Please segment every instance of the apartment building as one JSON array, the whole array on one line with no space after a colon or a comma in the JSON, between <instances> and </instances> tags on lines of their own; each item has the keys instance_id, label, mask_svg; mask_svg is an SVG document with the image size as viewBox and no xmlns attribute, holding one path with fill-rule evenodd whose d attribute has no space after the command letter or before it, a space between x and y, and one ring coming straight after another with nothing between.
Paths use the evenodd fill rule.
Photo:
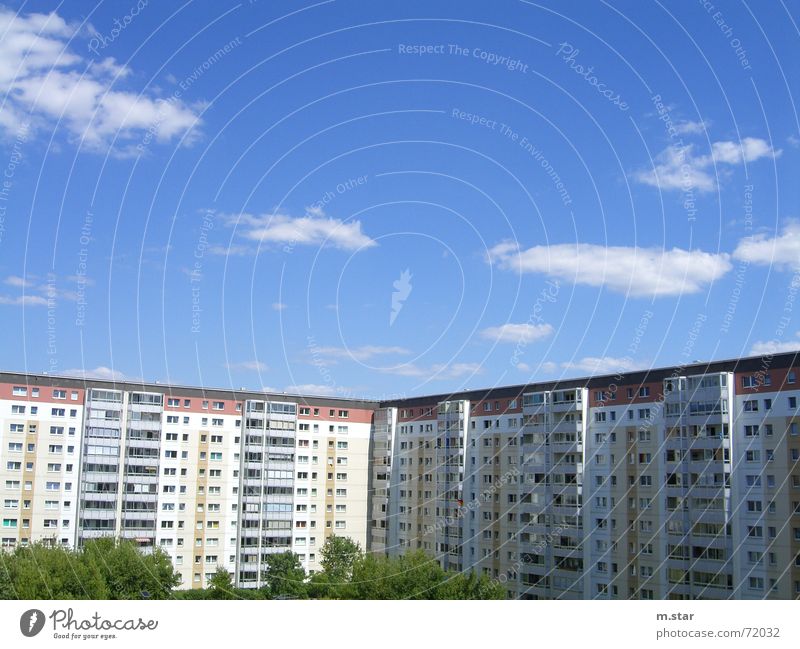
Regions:
<instances>
[{"instance_id":1,"label":"apartment building","mask_svg":"<svg viewBox=\"0 0 800 649\"><path fill-rule=\"evenodd\" d=\"M2 500L2 544L5 549L38 541L74 546L96 537L111 536L133 540L145 552L157 546L169 554L185 588L203 588L219 567L229 571L239 587L260 587L269 553L295 550L308 571L318 569L316 550L331 533L350 537L366 549L370 438L374 403L354 400L276 395L261 393L5 373L0 373L0 496Z\"/></svg>"},{"instance_id":2,"label":"apartment building","mask_svg":"<svg viewBox=\"0 0 800 649\"><path fill-rule=\"evenodd\" d=\"M271 553L295 551L308 573L319 569L320 549L330 534L349 536L370 551L395 556L417 548L433 556L448 570L480 572L504 584L511 599L597 599L800 598L800 354L790 353L587 378L410 398L385 402L0 373L0 500L2 504L2 546L8 548L37 541L71 546L106 534L131 539L145 551L157 545L170 555L185 588L202 587L219 567L227 569L242 588L262 586Z\"/></svg>"},{"instance_id":3,"label":"apartment building","mask_svg":"<svg viewBox=\"0 0 800 649\"><path fill-rule=\"evenodd\" d=\"M78 480L84 416L84 389L64 385L40 386L1 383L0 389L0 490L2 527L0 537L3 549L37 540L68 546L74 542L78 520Z\"/></svg>"},{"instance_id":4,"label":"apartment building","mask_svg":"<svg viewBox=\"0 0 800 649\"><path fill-rule=\"evenodd\" d=\"M791 353L547 383L387 402L376 413L376 445L385 443L386 423L398 414L389 460L376 451L372 461L384 460L391 468L387 479L388 503L373 497L372 546L396 556L413 547L431 552L444 567L479 571L505 584L511 598L684 599L800 598L800 465L799 354Z\"/></svg>"},{"instance_id":5,"label":"apartment building","mask_svg":"<svg viewBox=\"0 0 800 649\"><path fill-rule=\"evenodd\" d=\"M295 460L296 476L292 545L308 573L319 569L319 550L327 537L332 535L345 536L358 540L362 548L366 550L368 525L370 438L373 415L372 408L316 406L305 405L299 407L296 455Z\"/></svg>"}]
</instances>

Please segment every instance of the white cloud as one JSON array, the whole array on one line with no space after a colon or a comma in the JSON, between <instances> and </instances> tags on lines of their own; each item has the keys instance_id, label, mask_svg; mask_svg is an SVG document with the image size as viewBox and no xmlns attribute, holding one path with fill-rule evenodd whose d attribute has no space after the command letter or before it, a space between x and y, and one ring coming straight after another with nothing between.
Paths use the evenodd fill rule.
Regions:
<instances>
[{"instance_id":1,"label":"white cloud","mask_svg":"<svg viewBox=\"0 0 800 649\"><path fill-rule=\"evenodd\" d=\"M268 366L264 363L257 360L246 361L229 363L225 364L229 370L236 371L253 371L262 372L267 370Z\"/></svg>"},{"instance_id":2,"label":"white cloud","mask_svg":"<svg viewBox=\"0 0 800 649\"><path fill-rule=\"evenodd\" d=\"M255 247L237 244L233 244L226 246L214 244L216 245L211 245L205 250L210 254L217 256L246 256L254 254L257 252Z\"/></svg>"},{"instance_id":3,"label":"white cloud","mask_svg":"<svg viewBox=\"0 0 800 649\"><path fill-rule=\"evenodd\" d=\"M387 346L366 345L358 347L351 347L317 346L311 348L311 352L314 357L319 357L329 359L349 358L358 361L367 361L377 356L392 355L403 355L411 353L408 349L397 346Z\"/></svg>"},{"instance_id":4,"label":"white cloud","mask_svg":"<svg viewBox=\"0 0 800 649\"><path fill-rule=\"evenodd\" d=\"M712 143L712 156L715 163L736 164L743 162L752 162L764 157L776 157L782 154L780 150L775 150L764 140L759 138L745 137L738 143L731 141L721 141Z\"/></svg>"},{"instance_id":5,"label":"white cloud","mask_svg":"<svg viewBox=\"0 0 800 649\"><path fill-rule=\"evenodd\" d=\"M800 269L800 221L790 221L784 227L781 233L772 238L764 234L759 234L740 241L733 254L736 259L759 265L775 265L781 268Z\"/></svg>"},{"instance_id":6,"label":"white cloud","mask_svg":"<svg viewBox=\"0 0 800 649\"><path fill-rule=\"evenodd\" d=\"M480 332L482 337L502 343L530 343L548 337L553 333L554 329L550 324L535 324L522 323L518 324L508 323L503 325L490 327Z\"/></svg>"},{"instance_id":7,"label":"white cloud","mask_svg":"<svg viewBox=\"0 0 800 649\"><path fill-rule=\"evenodd\" d=\"M46 306L51 302L57 305L60 300L77 301L80 297L75 288L81 284L81 278L77 276L68 276L61 278L50 275L45 280L35 275L28 275L24 278L12 275L5 278L4 283L17 289L21 289L24 294L20 295L0 295L0 305L23 306ZM91 281L87 279L85 283L89 285ZM62 288L66 284L71 288Z\"/></svg>"},{"instance_id":8,"label":"white cloud","mask_svg":"<svg viewBox=\"0 0 800 649\"><path fill-rule=\"evenodd\" d=\"M709 165L699 163L692 153L693 145L670 146L657 155L653 167L638 171L633 174L633 179L641 183L659 188L663 190L673 190L707 192L716 188L716 182L713 176L703 169Z\"/></svg>"},{"instance_id":9,"label":"white cloud","mask_svg":"<svg viewBox=\"0 0 800 649\"><path fill-rule=\"evenodd\" d=\"M286 309L288 305L284 303L280 302L273 302L271 306L273 310L277 311L281 311Z\"/></svg>"},{"instance_id":10,"label":"white cloud","mask_svg":"<svg viewBox=\"0 0 800 649\"><path fill-rule=\"evenodd\" d=\"M352 396L352 390L346 387L326 384L318 384L309 383L305 384L288 385L283 392L294 394L311 395L324 396L335 396L337 395Z\"/></svg>"},{"instance_id":11,"label":"white cloud","mask_svg":"<svg viewBox=\"0 0 800 649\"><path fill-rule=\"evenodd\" d=\"M562 363L562 368L578 370L587 374L609 374L617 372L623 372L643 369L643 365L638 364L629 358L617 358L609 356L602 357L585 357L580 360Z\"/></svg>"},{"instance_id":12,"label":"white cloud","mask_svg":"<svg viewBox=\"0 0 800 649\"><path fill-rule=\"evenodd\" d=\"M35 295L13 296L8 296L0 295L0 304L4 305L23 306L46 306L48 302L46 298Z\"/></svg>"},{"instance_id":13,"label":"white cloud","mask_svg":"<svg viewBox=\"0 0 800 649\"><path fill-rule=\"evenodd\" d=\"M795 340L781 342L776 340L768 341L759 341L754 343L750 351L750 355L765 355L782 353L787 352L800 351L800 330L795 335Z\"/></svg>"},{"instance_id":14,"label":"white cloud","mask_svg":"<svg viewBox=\"0 0 800 649\"><path fill-rule=\"evenodd\" d=\"M0 7L0 91L5 97L0 126L11 133L19 132L29 123L34 129L59 123L65 128L73 139L80 139L89 150L105 151L113 139L117 138L118 152L128 152L149 131L157 142L165 142L191 132L200 123L195 110L176 98L166 101L146 91L141 93L119 89L118 85L131 72L110 58L91 60L70 49L70 42L83 36L76 27L67 23L55 13L18 15Z\"/></svg>"},{"instance_id":15,"label":"white cloud","mask_svg":"<svg viewBox=\"0 0 800 649\"><path fill-rule=\"evenodd\" d=\"M241 229L241 236L254 241L292 246L298 245L327 246L352 251L375 246L378 244L363 232L360 221L345 221L325 216L320 212L299 217L294 217L284 214L264 214L260 215L244 214L227 216L227 223Z\"/></svg>"},{"instance_id":16,"label":"white cloud","mask_svg":"<svg viewBox=\"0 0 800 649\"><path fill-rule=\"evenodd\" d=\"M710 122L706 120L704 121L696 121L687 120L675 123L674 122L673 127L676 133L680 135L695 135L703 133L710 126Z\"/></svg>"},{"instance_id":17,"label":"white cloud","mask_svg":"<svg viewBox=\"0 0 800 649\"><path fill-rule=\"evenodd\" d=\"M611 246L607 247L591 244L558 244L550 246L537 246L521 251L514 242L502 242L489 251L489 260L500 268L525 273L541 273L551 277L590 286L603 287L635 297L654 296L667 296L699 292L709 283L721 277L732 268L728 255L708 253L699 250L689 251L677 248L669 249Z\"/></svg>"},{"instance_id":18,"label":"white cloud","mask_svg":"<svg viewBox=\"0 0 800 649\"><path fill-rule=\"evenodd\" d=\"M717 189L717 178L712 174L714 165L733 165L742 162L752 162L765 157L778 157L782 151L773 149L764 139L747 137L738 142L730 141L719 141L711 144L711 155L696 155L694 144L670 145L657 155L652 167L634 172L633 179L641 183L657 187L663 190L673 190L707 192ZM685 122L684 127L695 123Z\"/></svg>"},{"instance_id":19,"label":"white cloud","mask_svg":"<svg viewBox=\"0 0 800 649\"><path fill-rule=\"evenodd\" d=\"M29 287L33 285L31 281L21 277L11 275L7 277L4 281L5 284L16 287Z\"/></svg>"},{"instance_id":20,"label":"white cloud","mask_svg":"<svg viewBox=\"0 0 800 649\"><path fill-rule=\"evenodd\" d=\"M428 378L438 380L442 380L458 378L469 375L480 373L481 369L481 365L477 363L468 363L436 364L426 367L409 363L389 368L381 369L381 371L394 375L408 377Z\"/></svg>"},{"instance_id":21,"label":"white cloud","mask_svg":"<svg viewBox=\"0 0 800 649\"><path fill-rule=\"evenodd\" d=\"M74 376L86 379L95 379L119 381L123 381L128 380L128 377L120 371L103 366L99 366L92 369L67 369L60 373L66 376Z\"/></svg>"}]
</instances>

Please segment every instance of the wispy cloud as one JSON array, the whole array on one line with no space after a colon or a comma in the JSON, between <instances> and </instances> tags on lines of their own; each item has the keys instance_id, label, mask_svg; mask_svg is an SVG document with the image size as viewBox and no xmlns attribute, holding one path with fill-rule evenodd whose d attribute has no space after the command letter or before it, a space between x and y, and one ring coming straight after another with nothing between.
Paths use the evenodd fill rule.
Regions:
<instances>
[{"instance_id":1,"label":"wispy cloud","mask_svg":"<svg viewBox=\"0 0 800 649\"><path fill-rule=\"evenodd\" d=\"M405 355L411 353L408 349L398 346L365 345L357 347L315 346L311 348L311 352L315 359L350 359L363 362L370 360L377 356L396 355Z\"/></svg>"},{"instance_id":2,"label":"wispy cloud","mask_svg":"<svg viewBox=\"0 0 800 649\"><path fill-rule=\"evenodd\" d=\"M657 155L652 167L634 172L633 179L638 182L665 190L672 190L706 192L715 190L718 186L717 179L713 172L714 165L732 165L744 162L753 162L762 158L779 156L782 152L774 149L764 139L747 137L738 142L730 141L719 141L712 143L710 154L697 155L695 144L671 145ZM691 128L695 128L694 123L685 122L685 125L692 124Z\"/></svg>"},{"instance_id":3,"label":"wispy cloud","mask_svg":"<svg viewBox=\"0 0 800 649\"><path fill-rule=\"evenodd\" d=\"M791 269L800 269L800 221L789 221L784 227L781 233L773 237L763 234L755 235L747 239L742 239L732 255L737 259L758 265L774 265L780 268Z\"/></svg>"},{"instance_id":4,"label":"wispy cloud","mask_svg":"<svg viewBox=\"0 0 800 649\"><path fill-rule=\"evenodd\" d=\"M13 134L29 124L33 130L58 124L89 150L106 151L114 138L123 149L150 132L156 141L165 142L188 133L199 125L196 110L179 100L165 101L148 91L139 92L119 88L131 71L111 58L92 60L79 54L72 48L72 43L85 37L77 27L68 23L56 13L18 15L12 10L0 8L0 92L5 98L5 104L0 112L0 127Z\"/></svg>"},{"instance_id":5,"label":"wispy cloud","mask_svg":"<svg viewBox=\"0 0 800 649\"><path fill-rule=\"evenodd\" d=\"M645 368L647 364L639 363L629 358L621 358L608 356L598 357L594 357L588 356L575 361L565 362L561 364L562 368L570 370L578 370L589 375L600 374L609 374L619 372L627 372Z\"/></svg>"},{"instance_id":6,"label":"wispy cloud","mask_svg":"<svg viewBox=\"0 0 800 649\"><path fill-rule=\"evenodd\" d=\"M607 247L585 243L536 246L521 251L514 242L502 242L489 251L489 260L500 268L525 273L539 273L569 282L608 289L636 297L661 297L701 291L707 284L725 275L732 267L728 255L692 250L611 246Z\"/></svg>"},{"instance_id":7,"label":"wispy cloud","mask_svg":"<svg viewBox=\"0 0 800 649\"><path fill-rule=\"evenodd\" d=\"M10 286L24 288L28 287L33 286L33 282L30 281L21 277L11 275L5 278L4 283Z\"/></svg>"},{"instance_id":8,"label":"wispy cloud","mask_svg":"<svg viewBox=\"0 0 800 649\"><path fill-rule=\"evenodd\" d=\"M14 306L45 306L49 303L46 298L36 295L12 296L0 295L0 304Z\"/></svg>"},{"instance_id":9,"label":"wispy cloud","mask_svg":"<svg viewBox=\"0 0 800 649\"><path fill-rule=\"evenodd\" d=\"M796 351L800 351L800 330L795 335L795 339L787 341L779 341L775 340L769 341L758 341L753 344L750 350L750 355L765 355Z\"/></svg>"},{"instance_id":10,"label":"wispy cloud","mask_svg":"<svg viewBox=\"0 0 800 649\"><path fill-rule=\"evenodd\" d=\"M273 302L271 306L273 310L277 311L281 311L285 310L288 306L287 304L280 302Z\"/></svg>"},{"instance_id":11,"label":"wispy cloud","mask_svg":"<svg viewBox=\"0 0 800 649\"><path fill-rule=\"evenodd\" d=\"M379 371L398 376L421 378L429 378L435 380L443 380L460 378L464 376L477 374L481 372L481 365L477 363L434 364L430 366L421 366L409 363L389 368L384 368Z\"/></svg>"},{"instance_id":12,"label":"wispy cloud","mask_svg":"<svg viewBox=\"0 0 800 649\"><path fill-rule=\"evenodd\" d=\"M206 253L217 256L247 256L255 254L257 250L255 246L251 246L239 244L232 244L226 246L214 244L207 246Z\"/></svg>"},{"instance_id":13,"label":"wispy cloud","mask_svg":"<svg viewBox=\"0 0 800 649\"><path fill-rule=\"evenodd\" d=\"M378 244L362 231L361 221L344 221L326 216L320 210L314 213L308 212L303 216L295 217L281 213L255 215L246 213L235 215L224 215L227 225L236 226L239 235L246 239L264 244L279 244L290 247L303 246L331 247L343 250L352 251L374 247Z\"/></svg>"},{"instance_id":14,"label":"wispy cloud","mask_svg":"<svg viewBox=\"0 0 800 649\"><path fill-rule=\"evenodd\" d=\"M549 324L536 324L522 323L520 324L508 323L503 325L490 327L481 331L480 335L484 338L501 343L528 343L543 339L553 334L554 328Z\"/></svg>"},{"instance_id":15,"label":"wispy cloud","mask_svg":"<svg viewBox=\"0 0 800 649\"><path fill-rule=\"evenodd\" d=\"M246 371L263 372L268 370L268 366L263 362L256 360L251 360L247 361L226 363L227 368L232 371Z\"/></svg>"},{"instance_id":16,"label":"wispy cloud","mask_svg":"<svg viewBox=\"0 0 800 649\"><path fill-rule=\"evenodd\" d=\"M3 283L16 289L21 289L22 294L16 295L0 294L0 305L19 306L45 306L56 303L61 300L76 301L80 297L74 289L80 278L72 276L62 279L53 277L46 280L34 275L29 275L24 278L11 275L4 278ZM69 287L63 288L64 282Z\"/></svg>"},{"instance_id":17,"label":"wispy cloud","mask_svg":"<svg viewBox=\"0 0 800 649\"><path fill-rule=\"evenodd\" d=\"M697 121L685 120L674 123L673 126L675 132L680 135L697 135L702 133L708 129L711 124L709 120L701 121Z\"/></svg>"},{"instance_id":18,"label":"wispy cloud","mask_svg":"<svg viewBox=\"0 0 800 649\"><path fill-rule=\"evenodd\" d=\"M294 394L325 396L352 396L353 392L351 388L340 386L325 384L306 383L287 386L283 392Z\"/></svg>"},{"instance_id":19,"label":"wispy cloud","mask_svg":"<svg viewBox=\"0 0 800 649\"><path fill-rule=\"evenodd\" d=\"M119 381L132 380L122 372L105 366L99 366L91 369L87 368L83 369L67 369L61 373L67 376L73 376L86 379L95 379Z\"/></svg>"}]
</instances>

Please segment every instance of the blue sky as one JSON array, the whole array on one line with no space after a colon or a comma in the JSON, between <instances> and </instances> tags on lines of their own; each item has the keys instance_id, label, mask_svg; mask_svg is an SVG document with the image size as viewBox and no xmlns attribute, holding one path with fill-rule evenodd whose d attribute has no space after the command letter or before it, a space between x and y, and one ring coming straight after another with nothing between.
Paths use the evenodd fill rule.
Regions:
<instances>
[{"instance_id":1,"label":"blue sky","mask_svg":"<svg viewBox=\"0 0 800 649\"><path fill-rule=\"evenodd\" d=\"M793 312L800 268L798 80L798 3L563 3L335 2L153 3L7 3L0 12L0 167L0 315L3 325L1 368L357 396L409 395L609 372L800 347L800 316Z\"/></svg>"}]
</instances>

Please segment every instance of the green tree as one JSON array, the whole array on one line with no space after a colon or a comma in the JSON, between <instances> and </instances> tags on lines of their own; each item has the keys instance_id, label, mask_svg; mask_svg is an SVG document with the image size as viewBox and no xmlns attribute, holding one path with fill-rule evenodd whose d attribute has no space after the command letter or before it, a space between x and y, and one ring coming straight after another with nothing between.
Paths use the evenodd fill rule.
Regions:
<instances>
[{"instance_id":1,"label":"green tree","mask_svg":"<svg viewBox=\"0 0 800 649\"><path fill-rule=\"evenodd\" d=\"M7 598L34 599L104 599L109 597L102 574L93 566L86 563L80 553L58 546L36 543L28 546L18 546L12 553L6 554L1 558L2 564L0 571L0 597Z\"/></svg>"},{"instance_id":2,"label":"green tree","mask_svg":"<svg viewBox=\"0 0 800 649\"><path fill-rule=\"evenodd\" d=\"M83 551L88 561L97 566L104 577L109 591L109 599L139 599L146 596L152 599L165 599L171 597L171 591L180 584L180 576L174 570L169 556L158 548L153 548L151 552L143 553L132 542L125 540L116 540L110 537L90 541L85 544Z\"/></svg>"},{"instance_id":3,"label":"green tree","mask_svg":"<svg viewBox=\"0 0 800 649\"><path fill-rule=\"evenodd\" d=\"M270 598L283 597L303 599L308 598L308 590L306 584L306 573L302 566L298 555L291 551L267 555L266 564L267 568L265 578L264 594Z\"/></svg>"},{"instance_id":4,"label":"green tree","mask_svg":"<svg viewBox=\"0 0 800 649\"><path fill-rule=\"evenodd\" d=\"M351 579L356 562L364 556L359 544L348 537L342 537L333 535L327 538L320 552L321 556L320 564L324 572L332 583L344 583Z\"/></svg>"},{"instance_id":5,"label":"green tree","mask_svg":"<svg viewBox=\"0 0 800 649\"><path fill-rule=\"evenodd\" d=\"M417 549L394 559L370 554L358 558L354 564L351 578L346 586L328 589L326 596L347 599L505 599L506 589L498 582L472 572L461 573L444 571L436 560Z\"/></svg>"},{"instance_id":6,"label":"green tree","mask_svg":"<svg viewBox=\"0 0 800 649\"><path fill-rule=\"evenodd\" d=\"M490 579L487 575L478 575L474 572L470 571L465 573L449 573L444 580L435 591L435 599L446 600L501 600L507 598L507 591L501 582Z\"/></svg>"},{"instance_id":7,"label":"green tree","mask_svg":"<svg viewBox=\"0 0 800 649\"><path fill-rule=\"evenodd\" d=\"M332 535L327 538L320 552L321 557L320 562L322 570L312 576L308 584L308 591L311 598L332 599L344 599L352 596L350 582L352 578L354 566L363 556L360 545L349 538Z\"/></svg>"},{"instance_id":8,"label":"green tree","mask_svg":"<svg viewBox=\"0 0 800 649\"><path fill-rule=\"evenodd\" d=\"M208 579L208 589L210 598L224 600L237 598L232 581L232 576L225 568L218 566L216 572Z\"/></svg>"}]
</instances>

